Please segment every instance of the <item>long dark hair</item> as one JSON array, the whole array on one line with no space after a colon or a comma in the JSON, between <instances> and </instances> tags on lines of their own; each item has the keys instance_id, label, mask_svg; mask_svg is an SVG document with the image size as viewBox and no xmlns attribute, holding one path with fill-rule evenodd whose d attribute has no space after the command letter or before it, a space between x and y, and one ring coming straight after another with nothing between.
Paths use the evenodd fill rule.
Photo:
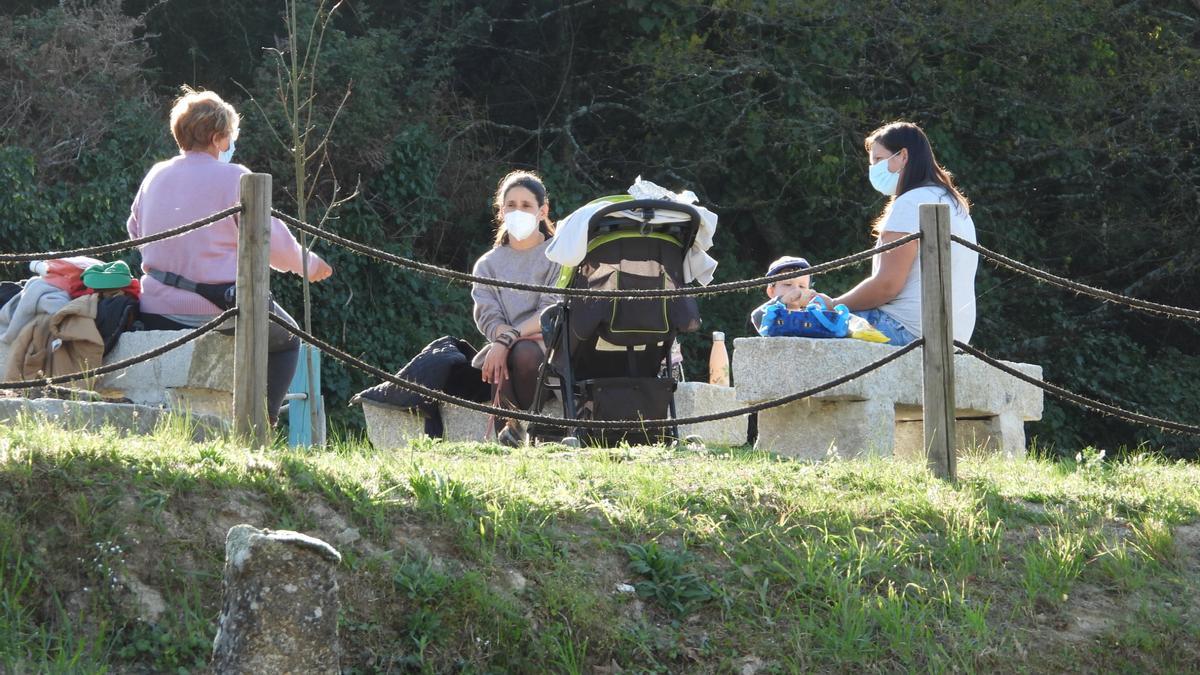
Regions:
<instances>
[{"instance_id":1,"label":"long dark hair","mask_svg":"<svg viewBox=\"0 0 1200 675\"><path fill-rule=\"evenodd\" d=\"M497 230L493 246L498 247L509 243L509 236L507 231L503 226L503 211L504 201L509 191L515 187L523 187L531 191L536 199L539 207L544 206L548 199L548 192L540 177L532 172L519 170L508 173L499 183L494 198L495 221L497 226ZM548 240L554 235L555 229L554 223L547 218L539 222L539 228Z\"/></svg>"},{"instance_id":2,"label":"long dark hair","mask_svg":"<svg viewBox=\"0 0 1200 675\"><path fill-rule=\"evenodd\" d=\"M878 128L866 137L864 144L868 154L877 142L892 154L907 148L908 159L901 173L896 193L891 199L883 216L876 221L874 229L877 234L895 198L915 188L933 185L942 187L964 213L969 213L969 201L955 186L952 174L943 168L936 160L927 136L919 126L909 122L897 121Z\"/></svg>"}]
</instances>

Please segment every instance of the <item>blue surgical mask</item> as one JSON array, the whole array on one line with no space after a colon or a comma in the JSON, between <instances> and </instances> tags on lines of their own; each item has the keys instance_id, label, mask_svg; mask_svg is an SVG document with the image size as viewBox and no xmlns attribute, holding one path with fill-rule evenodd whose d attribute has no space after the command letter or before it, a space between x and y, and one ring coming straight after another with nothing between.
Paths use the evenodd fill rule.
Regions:
<instances>
[{"instance_id":1,"label":"blue surgical mask","mask_svg":"<svg viewBox=\"0 0 1200 675\"><path fill-rule=\"evenodd\" d=\"M231 162L235 148L236 140L237 139L231 138L229 147L226 151L221 151L218 156L219 161L226 163Z\"/></svg>"},{"instance_id":2,"label":"blue surgical mask","mask_svg":"<svg viewBox=\"0 0 1200 675\"><path fill-rule=\"evenodd\" d=\"M897 189L900 173L891 173L887 167L889 159L898 153L894 153L888 157L881 159L870 166L869 171L869 177L871 185L878 191L886 196L891 196L895 194Z\"/></svg>"}]
</instances>

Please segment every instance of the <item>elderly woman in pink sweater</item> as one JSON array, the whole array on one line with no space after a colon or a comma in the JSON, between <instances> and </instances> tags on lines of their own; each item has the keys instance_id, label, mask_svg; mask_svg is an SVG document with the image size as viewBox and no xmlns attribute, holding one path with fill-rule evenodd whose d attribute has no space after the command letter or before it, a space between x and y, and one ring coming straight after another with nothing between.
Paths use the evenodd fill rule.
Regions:
<instances>
[{"instance_id":1,"label":"elderly woman in pink sweater","mask_svg":"<svg viewBox=\"0 0 1200 675\"><path fill-rule=\"evenodd\" d=\"M251 172L245 166L231 163L240 119L234 108L212 92L197 92L186 86L170 113L170 127L181 154L154 165L144 179L132 205L127 227L130 238L139 238L203 218L240 202L240 177ZM141 320L146 330L173 330L193 328L206 322L226 308L223 302L224 290L232 285L236 277L238 237L238 215L233 215L190 233L142 246ZM268 403L273 424L298 362L299 341L280 326L270 323L268 342ZM272 218L270 242L270 264L273 269L302 274L302 248L282 222ZM310 281L320 281L332 275L332 267L310 251L307 266ZM294 320L275 302L270 310L294 325Z\"/></svg>"}]
</instances>

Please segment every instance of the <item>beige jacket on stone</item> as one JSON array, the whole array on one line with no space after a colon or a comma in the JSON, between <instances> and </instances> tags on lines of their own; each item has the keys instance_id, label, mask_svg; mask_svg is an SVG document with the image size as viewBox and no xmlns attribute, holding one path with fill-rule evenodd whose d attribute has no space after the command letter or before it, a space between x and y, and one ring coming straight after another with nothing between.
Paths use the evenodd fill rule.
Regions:
<instances>
[{"instance_id":1,"label":"beige jacket on stone","mask_svg":"<svg viewBox=\"0 0 1200 675\"><path fill-rule=\"evenodd\" d=\"M5 375L5 380L25 380L73 373L101 366L103 358L104 344L95 322L100 295L93 294L75 298L55 314L39 316L24 327L13 342ZM73 386L84 386L82 381Z\"/></svg>"}]
</instances>

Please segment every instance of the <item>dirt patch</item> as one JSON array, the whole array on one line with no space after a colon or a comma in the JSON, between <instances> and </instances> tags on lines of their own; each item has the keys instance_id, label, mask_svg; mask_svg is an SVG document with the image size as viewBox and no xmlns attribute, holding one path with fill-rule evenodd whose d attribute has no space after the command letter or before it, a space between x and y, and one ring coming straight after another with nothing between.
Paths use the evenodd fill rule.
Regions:
<instances>
[{"instance_id":1,"label":"dirt patch","mask_svg":"<svg viewBox=\"0 0 1200 675\"><path fill-rule=\"evenodd\" d=\"M1200 571L1200 523L1178 526L1175 531L1175 540L1177 549L1180 553L1182 567L1187 570Z\"/></svg>"},{"instance_id":2,"label":"dirt patch","mask_svg":"<svg viewBox=\"0 0 1200 675\"><path fill-rule=\"evenodd\" d=\"M1175 528L1175 543L1180 556L1179 566L1184 575L1194 579L1200 576L1200 522ZM1187 603L1184 618L1190 622L1200 620L1200 594L1192 592L1179 599Z\"/></svg>"},{"instance_id":3,"label":"dirt patch","mask_svg":"<svg viewBox=\"0 0 1200 675\"><path fill-rule=\"evenodd\" d=\"M427 562L440 572L446 570L446 561L455 559L459 556L456 545L452 541L450 536L443 533L435 526L427 526L414 522L397 522L392 524L392 552L398 559L407 556Z\"/></svg>"},{"instance_id":4,"label":"dirt patch","mask_svg":"<svg viewBox=\"0 0 1200 675\"><path fill-rule=\"evenodd\" d=\"M1101 588L1087 584L1077 584L1072 590L1067 603L1061 614L1061 621L1055 626L1063 640L1076 644L1089 642L1110 632L1117 626L1116 617L1127 615L1130 610L1110 596Z\"/></svg>"},{"instance_id":5,"label":"dirt patch","mask_svg":"<svg viewBox=\"0 0 1200 675\"><path fill-rule=\"evenodd\" d=\"M1019 551L1025 547L1029 543L1038 541L1039 538L1049 532L1051 528L1046 525L1029 525L1013 529L1005 528L1002 535L1005 544L1013 547Z\"/></svg>"},{"instance_id":6,"label":"dirt patch","mask_svg":"<svg viewBox=\"0 0 1200 675\"><path fill-rule=\"evenodd\" d=\"M311 498L305 502L304 507L317 523L316 531L312 535L323 539L336 547L350 547L366 555L375 556L380 554L381 549L366 538L361 536L359 530L351 525L348 520L332 508L322 498Z\"/></svg>"},{"instance_id":7,"label":"dirt patch","mask_svg":"<svg viewBox=\"0 0 1200 675\"><path fill-rule=\"evenodd\" d=\"M209 533L219 541L224 542L229 530L236 525L245 523L260 529L266 527L269 523L268 515L271 510L260 499L248 492L235 491L228 494L225 500L221 503L214 505L213 516L209 523Z\"/></svg>"}]
</instances>

